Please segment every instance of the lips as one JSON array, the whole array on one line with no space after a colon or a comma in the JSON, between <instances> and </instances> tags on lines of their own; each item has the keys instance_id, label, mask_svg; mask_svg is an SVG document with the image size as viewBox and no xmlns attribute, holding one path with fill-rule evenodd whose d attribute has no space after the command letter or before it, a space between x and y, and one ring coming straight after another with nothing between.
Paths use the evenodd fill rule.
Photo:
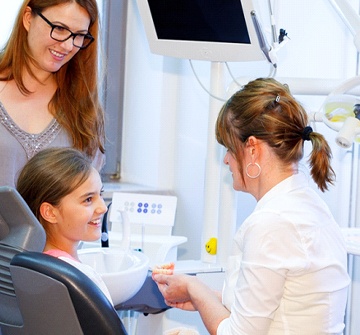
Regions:
<instances>
[{"instance_id":1,"label":"lips","mask_svg":"<svg viewBox=\"0 0 360 335\"><path fill-rule=\"evenodd\" d=\"M101 220L99 219L95 219L97 220L90 221L89 224L95 226L100 226L101 224Z\"/></svg>"},{"instance_id":2,"label":"lips","mask_svg":"<svg viewBox=\"0 0 360 335\"><path fill-rule=\"evenodd\" d=\"M50 50L50 53L56 57L62 59L66 56L62 53L57 52L54 50Z\"/></svg>"}]
</instances>

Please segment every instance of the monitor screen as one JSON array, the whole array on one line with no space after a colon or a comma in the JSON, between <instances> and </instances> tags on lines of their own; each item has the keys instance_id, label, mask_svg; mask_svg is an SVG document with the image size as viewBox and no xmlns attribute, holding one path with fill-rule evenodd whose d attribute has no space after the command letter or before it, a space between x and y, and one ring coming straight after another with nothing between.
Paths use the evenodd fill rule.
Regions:
<instances>
[{"instance_id":1,"label":"monitor screen","mask_svg":"<svg viewBox=\"0 0 360 335\"><path fill-rule=\"evenodd\" d=\"M254 9L252 0L183 0L179 1L169 0L137 0L140 13L144 25L150 48L153 53L169 56L183 58L216 61L245 61L264 60L264 56L260 48L250 14Z\"/></svg>"}]
</instances>

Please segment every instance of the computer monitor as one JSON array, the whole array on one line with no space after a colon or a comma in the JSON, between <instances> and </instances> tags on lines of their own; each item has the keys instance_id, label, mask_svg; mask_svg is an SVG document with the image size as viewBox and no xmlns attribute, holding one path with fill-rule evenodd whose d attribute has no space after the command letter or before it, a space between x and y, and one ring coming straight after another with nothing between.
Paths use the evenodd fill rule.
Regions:
<instances>
[{"instance_id":1,"label":"computer monitor","mask_svg":"<svg viewBox=\"0 0 360 335\"><path fill-rule=\"evenodd\" d=\"M255 10L253 0L183 0L179 1L169 0L136 0L144 26L151 52L157 54L180 58L221 62L232 61L236 62L266 60L265 56L259 45L259 41L256 33L251 13Z\"/></svg>"}]
</instances>

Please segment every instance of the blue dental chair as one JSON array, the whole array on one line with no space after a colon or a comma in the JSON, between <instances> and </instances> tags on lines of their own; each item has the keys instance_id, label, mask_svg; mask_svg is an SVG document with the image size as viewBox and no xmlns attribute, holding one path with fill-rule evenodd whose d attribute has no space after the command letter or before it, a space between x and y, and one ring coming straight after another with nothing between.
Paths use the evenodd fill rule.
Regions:
<instances>
[{"instance_id":1,"label":"blue dental chair","mask_svg":"<svg viewBox=\"0 0 360 335\"><path fill-rule=\"evenodd\" d=\"M67 334L76 335L80 334L91 335L126 335L125 329L114 308L95 283L79 270L64 261L42 253L45 242L45 233L41 225L16 190L9 187L0 187L0 323L2 335L32 335Z\"/></svg>"}]
</instances>

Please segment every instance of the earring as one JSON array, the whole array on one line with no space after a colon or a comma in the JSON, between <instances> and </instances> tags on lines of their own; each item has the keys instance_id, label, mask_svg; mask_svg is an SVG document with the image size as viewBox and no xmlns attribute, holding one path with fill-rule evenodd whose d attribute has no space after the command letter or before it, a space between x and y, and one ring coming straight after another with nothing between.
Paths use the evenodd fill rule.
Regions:
<instances>
[{"instance_id":1,"label":"earring","mask_svg":"<svg viewBox=\"0 0 360 335\"><path fill-rule=\"evenodd\" d=\"M259 164L257 163L248 163L246 167L246 171L245 171L247 176L252 179L256 179L260 175L262 170ZM248 168L251 166L256 166L258 169L258 173L255 175L250 175L248 171Z\"/></svg>"}]
</instances>

